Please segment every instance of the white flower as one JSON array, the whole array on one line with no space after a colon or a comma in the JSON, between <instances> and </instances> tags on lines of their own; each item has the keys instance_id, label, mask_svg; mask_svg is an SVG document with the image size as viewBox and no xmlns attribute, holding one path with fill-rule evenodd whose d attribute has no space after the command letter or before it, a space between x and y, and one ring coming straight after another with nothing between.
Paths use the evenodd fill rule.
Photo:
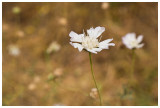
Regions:
<instances>
[{"instance_id":1,"label":"white flower","mask_svg":"<svg viewBox=\"0 0 160 108\"><path fill-rule=\"evenodd\" d=\"M109 8L109 3L105 2L103 4L102 2L101 8L104 9L104 10Z\"/></svg>"},{"instance_id":2,"label":"white flower","mask_svg":"<svg viewBox=\"0 0 160 108\"><path fill-rule=\"evenodd\" d=\"M59 18L59 24L64 25L68 24L67 23L67 19L62 17L63 18Z\"/></svg>"},{"instance_id":3,"label":"white flower","mask_svg":"<svg viewBox=\"0 0 160 108\"><path fill-rule=\"evenodd\" d=\"M51 43L47 49L46 52L49 54L53 52L55 52L59 51L61 47L58 43L54 41L54 42Z\"/></svg>"},{"instance_id":4,"label":"white flower","mask_svg":"<svg viewBox=\"0 0 160 108\"><path fill-rule=\"evenodd\" d=\"M56 71L53 72L53 74L55 77L59 77L63 75L63 69L62 68L58 68L54 70Z\"/></svg>"},{"instance_id":5,"label":"white flower","mask_svg":"<svg viewBox=\"0 0 160 108\"><path fill-rule=\"evenodd\" d=\"M21 37L25 37L23 36L25 35L23 31L20 30L16 32L16 35L21 38Z\"/></svg>"},{"instance_id":6,"label":"white flower","mask_svg":"<svg viewBox=\"0 0 160 108\"><path fill-rule=\"evenodd\" d=\"M128 49L129 48L129 49L133 49L133 48L142 48L144 46L144 43L141 43L143 38L143 35L140 35L136 38L136 34L135 33L128 33L128 34L126 34L124 37L122 37L122 41ZM140 43L141 43L141 44Z\"/></svg>"},{"instance_id":7,"label":"white flower","mask_svg":"<svg viewBox=\"0 0 160 108\"><path fill-rule=\"evenodd\" d=\"M9 45L8 50L9 50L9 54L13 56L17 56L20 55L20 48L19 50L18 46L14 45Z\"/></svg>"},{"instance_id":8,"label":"white flower","mask_svg":"<svg viewBox=\"0 0 160 108\"><path fill-rule=\"evenodd\" d=\"M71 37L70 42L71 40L70 44L75 48L79 48L77 49L81 52L84 49L90 52L97 54L97 52L99 52L103 49L109 49L109 46L115 46L115 44L113 43L108 43L110 42L114 39L108 39L101 42L98 41L100 40L96 39L101 36L101 35L105 30L105 28L103 27L96 27L95 29L93 28L89 28L91 29L87 30L87 35L86 37L85 33L81 34L78 34L72 31L70 32L69 36Z\"/></svg>"},{"instance_id":9,"label":"white flower","mask_svg":"<svg viewBox=\"0 0 160 108\"><path fill-rule=\"evenodd\" d=\"M35 83L32 83L28 85L28 89L32 91L32 90L36 89L36 87Z\"/></svg>"},{"instance_id":10,"label":"white flower","mask_svg":"<svg viewBox=\"0 0 160 108\"><path fill-rule=\"evenodd\" d=\"M96 99L98 97L98 93L97 88L92 88L90 94L90 96L94 99Z\"/></svg>"},{"instance_id":11,"label":"white flower","mask_svg":"<svg viewBox=\"0 0 160 108\"><path fill-rule=\"evenodd\" d=\"M53 106L66 106L64 104L58 103L57 104L53 104Z\"/></svg>"}]
</instances>

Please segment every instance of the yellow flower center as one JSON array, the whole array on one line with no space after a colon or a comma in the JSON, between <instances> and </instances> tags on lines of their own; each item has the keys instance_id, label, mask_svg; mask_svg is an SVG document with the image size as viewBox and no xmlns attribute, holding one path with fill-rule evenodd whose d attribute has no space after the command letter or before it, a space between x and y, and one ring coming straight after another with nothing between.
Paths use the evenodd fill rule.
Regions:
<instances>
[{"instance_id":1,"label":"yellow flower center","mask_svg":"<svg viewBox=\"0 0 160 108\"><path fill-rule=\"evenodd\" d=\"M138 43L135 39L135 41L133 41L129 44L134 47L135 47L139 44Z\"/></svg>"},{"instance_id":2,"label":"yellow flower center","mask_svg":"<svg viewBox=\"0 0 160 108\"><path fill-rule=\"evenodd\" d=\"M82 46L87 49L90 49L98 47L99 45L98 39L92 37L86 36L85 36L82 42Z\"/></svg>"}]
</instances>

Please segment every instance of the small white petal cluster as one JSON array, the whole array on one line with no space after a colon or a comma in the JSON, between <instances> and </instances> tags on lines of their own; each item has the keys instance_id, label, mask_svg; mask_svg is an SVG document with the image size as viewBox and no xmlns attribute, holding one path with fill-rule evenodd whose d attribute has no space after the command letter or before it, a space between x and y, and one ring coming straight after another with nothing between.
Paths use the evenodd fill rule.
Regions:
<instances>
[{"instance_id":1,"label":"small white petal cluster","mask_svg":"<svg viewBox=\"0 0 160 108\"><path fill-rule=\"evenodd\" d=\"M141 43L143 39L143 35L139 35L136 39L136 34L134 33L130 33L126 34L123 38L122 36L122 41L125 46L130 49L138 48L142 48L144 45L144 43Z\"/></svg>"},{"instance_id":2,"label":"small white petal cluster","mask_svg":"<svg viewBox=\"0 0 160 108\"><path fill-rule=\"evenodd\" d=\"M17 56L20 55L20 48L19 50L18 46L14 45L9 45L8 50L9 50L9 54L13 56Z\"/></svg>"},{"instance_id":3,"label":"small white petal cluster","mask_svg":"<svg viewBox=\"0 0 160 108\"><path fill-rule=\"evenodd\" d=\"M70 42L71 40L70 44L75 48L79 48L77 49L81 52L84 49L88 51L89 52L97 54L97 52L99 52L103 49L109 49L109 46L115 46L115 44L113 43L109 43L114 39L108 39L101 42L99 42L98 37L102 36L101 35L105 30L105 28L103 27L97 27L95 28L91 28L88 30L87 31L87 35L84 34L86 33L80 34L78 34L72 31L70 32L69 36L71 37Z\"/></svg>"}]
</instances>

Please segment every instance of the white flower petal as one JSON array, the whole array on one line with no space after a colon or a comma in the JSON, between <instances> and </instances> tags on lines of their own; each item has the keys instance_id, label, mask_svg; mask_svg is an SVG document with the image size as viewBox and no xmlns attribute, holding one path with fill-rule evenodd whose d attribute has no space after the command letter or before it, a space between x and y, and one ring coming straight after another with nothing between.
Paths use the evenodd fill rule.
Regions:
<instances>
[{"instance_id":1,"label":"white flower petal","mask_svg":"<svg viewBox=\"0 0 160 108\"><path fill-rule=\"evenodd\" d=\"M97 51L95 52L99 52L103 49L99 48L94 48L91 50Z\"/></svg>"},{"instance_id":2,"label":"white flower petal","mask_svg":"<svg viewBox=\"0 0 160 108\"><path fill-rule=\"evenodd\" d=\"M96 27L95 30L96 33L97 31L96 38L98 38L105 30L105 28L103 27Z\"/></svg>"},{"instance_id":3,"label":"white flower petal","mask_svg":"<svg viewBox=\"0 0 160 108\"><path fill-rule=\"evenodd\" d=\"M78 34L72 31L71 31L69 35L71 37L77 37Z\"/></svg>"},{"instance_id":4,"label":"white flower petal","mask_svg":"<svg viewBox=\"0 0 160 108\"><path fill-rule=\"evenodd\" d=\"M126 36L127 39L130 40L136 40L136 34L134 33L128 33Z\"/></svg>"},{"instance_id":5,"label":"white flower petal","mask_svg":"<svg viewBox=\"0 0 160 108\"><path fill-rule=\"evenodd\" d=\"M87 30L87 34L90 36L94 36L94 28L93 27Z\"/></svg>"},{"instance_id":6,"label":"white flower petal","mask_svg":"<svg viewBox=\"0 0 160 108\"><path fill-rule=\"evenodd\" d=\"M137 38L138 43L142 42L143 38L143 35L139 35Z\"/></svg>"},{"instance_id":7,"label":"white flower petal","mask_svg":"<svg viewBox=\"0 0 160 108\"><path fill-rule=\"evenodd\" d=\"M112 41L114 39L112 38L113 39L108 39L101 42L107 43L106 44Z\"/></svg>"},{"instance_id":8,"label":"white flower petal","mask_svg":"<svg viewBox=\"0 0 160 108\"><path fill-rule=\"evenodd\" d=\"M98 38L105 30L105 28L103 27L97 27L94 29L93 27L88 30L87 31L88 35L91 37Z\"/></svg>"},{"instance_id":9,"label":"white flower petal","mask_svg":"<svg viewBox=\"0 0 160 108\"><path fill-rule=\"evenodd\" d=\"M130 33L126 34L123 38L122 36L122 42L126 45L127 45L132 41L136 40L136 34L134 33Z\"/></svg>"},{"instance_id":10,"label":"white flower petal","mask_svg":"<svg viewBox=\"0 0 160 108\"><path fill-rule=\"evenodd\" d=\"M124 36L123 38L122 36L122 40L123 44L127 45L128 43L128 39Z\"/></svg>"},{"instance_id":11,"label":"white flower petal","mask_svg":"<svg viewBox=\"0 0 160 108\"><path fill-rule=\"evenodd\" d=\"M127 48L129 49L133 49L134 47L130 45L126 45Z\"/></svg>"},{"instance_id":12,"label":"white flower petal","mask_svg":"<svg viewBox=\"0 0 160 108\"><path fill-rule=\"evenodd\" d=\"M115 44L114 43L110 43L107 45L111 46L115 46Z\"/></svg>"},{"instance_id":13,"label":"white flower petal","mask_svg":"<svg viewBox=\"0 0 160 108\"><path fill-rule=\"evenodd\" d=\"M92 53L98 54L97 53L97 52L93 50L87 49L86 50L88 51Z\"/></svg>"},{"instance_id":14,"label":"white flower petal","mask_svg":"<svg viewBox=\"0 0 160 108\"><path fill-rule=\"evenodd\" d=\"M71 31L69 35L71 37L70 41L75 42L82 42L83 37L84 39L84 34L78 34L72 31Z\"/></svg>"},{"instance_id":15,"label":"white flower petal","mask_svg":"<svg viewBox=\"0 0 160 108\"><path fill-rule=\"evenodd\" d=\"M99 48L104 49L109 49L109 46L115 46L115 44L113 43L108 43L110 42L114 39L108 39L106 40L105 40L99 43Z\"/></svg>"},{"instance_id":16,"label":"white flower petal","mask_svg":"<svg viewBox=\"0 0 160 108\"><path fill-rule=\"evenodd\" d=\"M135 48L142 48L144 45L144 43L140 44Z\"/></svg>"},{"instance_id":17,"label":"white flower petal","mask_svg":"<svg viewBox=\"0 0 160 108\"><path fill-rule=\"evenodd\" d=\"M82 51L84 47L82 45L78 43L74 43L70 42L70 44L75 48L79 48L77 49L81 52Z\"/></svg>"}]
</instances>

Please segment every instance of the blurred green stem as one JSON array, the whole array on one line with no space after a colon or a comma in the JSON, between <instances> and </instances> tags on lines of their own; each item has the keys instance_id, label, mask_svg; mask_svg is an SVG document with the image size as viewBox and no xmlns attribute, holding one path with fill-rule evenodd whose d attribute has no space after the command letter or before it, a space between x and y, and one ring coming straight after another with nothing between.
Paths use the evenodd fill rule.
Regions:
<instances>
[{"instance_id":1,"label":"blurred green stem","mask_svg":"<svg viewBox=\"0 0 160 108\"><path fill-rule=\"evenodd\" d=\"M92 61L91 52L89 52L90 63L91 69L92 77L94 81L94 83L97 89L100 102L100 105L102 105L102 102L100 93L99 89L97 85L97 83L95 79L95 76L93 70Z\"/></svg>"},{"instance_id":2,"label":"blurred green stem","mask_svg":"<svg viewBox=\"0 0 160 108\"><path fill-rule=\"evenodd\" d=\"M134 73L135 63L135 49L132 49L132 61L131 74L131 78L133 81L134 77Z\"/></svg>"}]
</instances>

